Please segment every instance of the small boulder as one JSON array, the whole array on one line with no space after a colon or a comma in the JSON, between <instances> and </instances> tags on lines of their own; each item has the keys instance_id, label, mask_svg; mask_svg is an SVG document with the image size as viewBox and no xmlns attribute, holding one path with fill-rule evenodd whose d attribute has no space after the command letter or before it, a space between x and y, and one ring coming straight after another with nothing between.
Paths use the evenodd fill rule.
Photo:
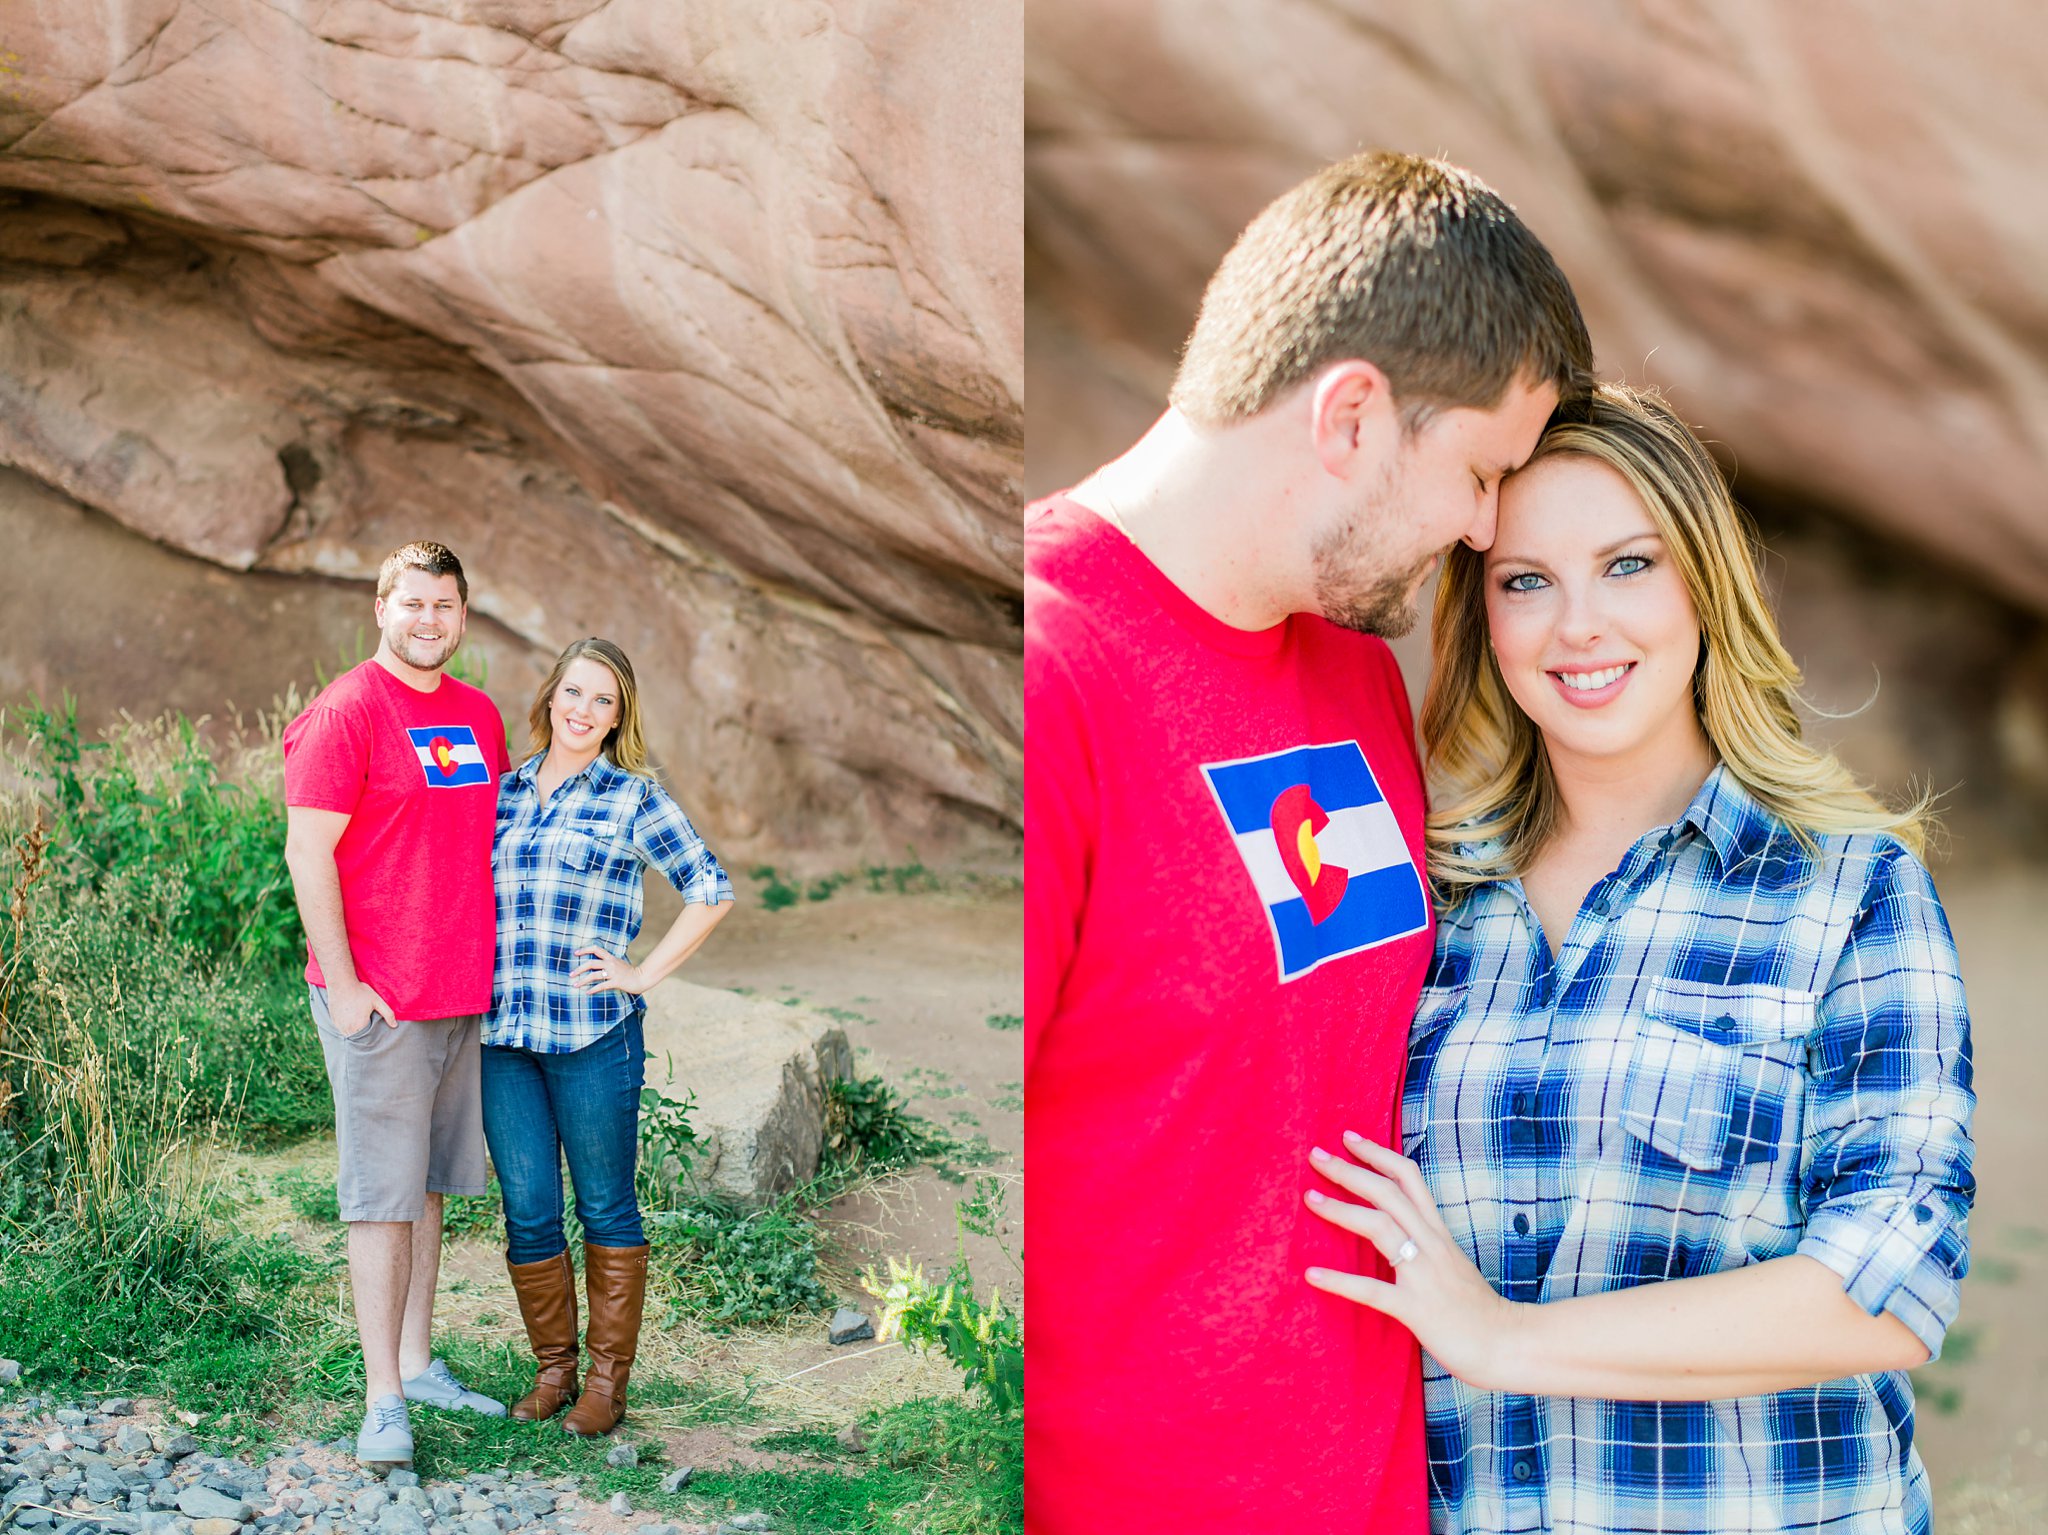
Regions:
<instances>
[{"instance_id":1,"label":"small boulder","mask_svg":"<svg viewBox=\"0 0 2048 1535\"><path fill-rule=\"evenodd\" d=\"M827 1341L836 1346L846 1345L858 1341L874 1339L875 1333L871 1319L862 1313L842 1307L836 1310L829 1324Z\"/></svg>"},{"instance_id":2,"label":"small boulder","mask_svg":"<svg viewBox=\"0 0 2048 1535\"><path fill-rule=\"evenodd\" d=\"M646 993L645 1042L649 1064L648 1085L679 1101L694 1092L697 1103L690 1120L701 1144L691 1176L699 1188L757 1205L816 1174L823 1145L827 1085L852 1075L851 1048L843 1028L822 1014L671 979Z\"/></svg>"},{"instance_id":3,"label":"small boulder","mask_svg":"<svg viewBox=\"0 0 2048 1535\"><path fill-rule=\"evenodd\" d=\"M694 1473L694 1467L684 1466L671 1471L662 1478L660 1485L661 1489L665 1494L672 1495L678 1494L690 1481Z\"/></svg>"},{"instance_id":4,"label":"small boulder","mask_svg":"<svg viewBox=\"0 0 2048 1535\"><path fill-rule=\"evenodd\" d=\"M613 1468L627 1469L637 1467L639 1460L638 1448L630 1443L622 1442L612 1446L605 1458L606 1465Z\"/></svg>"}]
</instances>

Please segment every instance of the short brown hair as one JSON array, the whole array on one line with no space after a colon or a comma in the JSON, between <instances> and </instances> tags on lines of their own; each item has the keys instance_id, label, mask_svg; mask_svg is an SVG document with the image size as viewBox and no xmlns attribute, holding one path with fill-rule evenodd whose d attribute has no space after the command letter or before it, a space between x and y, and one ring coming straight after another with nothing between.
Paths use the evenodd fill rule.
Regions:
<instances>
[{"instance_id":1,"label":"short brown hair","mask_svg":"<svg viewBox=\"0 0 2048 1535\"><path fill-rule=\"evenodd\" d=\"M1211 279L1170 396L1173 406L1198 423L1216 425L1256 415L1284 391L1328 365L1355 357L1381 369L1403 409L1494 408L1514 380L1555 385L1562 400L1582 397L1591 384L1592 346L1571 287L1545 247L1499 196L1471 173L1438 160L1374 151L1330 166L1283 194L1249 224Z\"/></svg>"},{"instance_id":2,"label":"short brown hair","mask_svg":"<svg viewBox=\"0 0 2048 1535\"><path fill-rule=\"evenodd\" d=\"M404 570L417 569L432 576L454 576L462 603L466 604L468 593L467 582L459 559L445 545L430 541L414 541L401 546L386 557L380 567L375 595L380 599L387 598Z\"/></svg>"}]
</instances>

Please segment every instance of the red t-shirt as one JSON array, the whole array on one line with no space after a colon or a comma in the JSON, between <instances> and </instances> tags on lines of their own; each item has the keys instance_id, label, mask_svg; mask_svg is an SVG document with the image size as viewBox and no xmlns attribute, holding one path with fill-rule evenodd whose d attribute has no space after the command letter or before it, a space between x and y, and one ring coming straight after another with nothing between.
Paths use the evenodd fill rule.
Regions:
<instances>
[{"instance_id":1,"label":"red t-shirt","mask_svg":"<svg viewBox=\"0 0 2048 1535\"><path fill-rule=\"evenodd\" d=\"M491 855L499 778L509 766L503 721L491 699L479 689L445 675L432 693L414 690L373 660L361 663L323 689L283 733L287 805L348 814L351 818L335 849L348 941L358 975L404 1019L440 1019L489 1010L496 934ZM309 946L306 978L314 985L326 984Z\"/></svg>"},{"instance_id":2,"label":"red t-shirt","mask_svg":"<svg viewBox=\"0 0 2048 1535\"><path fill-rule=\"evenodd\" d=\"M1080 504L1057 498L1027 510L1025 859L1027 1168L1026 1525L1033 1535L1263 1530L1299 1535L1420 1535L1428 1526L1419 1363L1413 1336L1378 1314L1309 1287L1308 1266L1387 1275L1370 1246L1306 1213L1310 1147L1338 1150L1346 1128L1388 1142L1395 1133L1408 1027L1431 948L1433 921L1421 876L1423 793L1404 686L1385 643L1301 614L1261 633L1231 629L1199 608L1118 532Z\"/></svg>"}]
</instances>

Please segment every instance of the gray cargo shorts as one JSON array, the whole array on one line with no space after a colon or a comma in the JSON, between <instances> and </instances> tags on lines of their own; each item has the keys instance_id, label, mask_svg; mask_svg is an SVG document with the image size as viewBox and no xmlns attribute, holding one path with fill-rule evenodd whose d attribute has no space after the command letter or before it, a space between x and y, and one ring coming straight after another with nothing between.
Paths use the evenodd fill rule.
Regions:
<instances>
[{"instance_id":1,"label":"gray cargo shorts","mask_svg":"<svg viewBox=\"0 0 2048 1535\"><path fill-rule=\"evenodd\" d=\"M323 987L309 986L311 1011L319 1034L335 1105L339 1161L337 1193L341 1221L406 1222L423 1218L426 1192L476 1197L487 1190L480 1089L480 1014L425 1021L402 1020L394 1030L378 1016L363 1033L343 1037L332 1024Z\"/></svg>"}]
</instances>

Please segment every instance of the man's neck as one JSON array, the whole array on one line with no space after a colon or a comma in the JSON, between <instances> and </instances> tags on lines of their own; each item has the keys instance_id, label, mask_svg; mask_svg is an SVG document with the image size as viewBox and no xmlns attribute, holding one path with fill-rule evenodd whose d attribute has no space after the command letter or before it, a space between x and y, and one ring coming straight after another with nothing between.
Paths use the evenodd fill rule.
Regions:
<instances>
[{"instance_id":1,"label":"man's neck","mask_svg":"<svg viewBox=\"0 0 2048 1535\"><path fill-rule=\"evenodd\" d=\"M435 692L441 684L442 676L440 669L424 670L411 666L391 652L388 647L380 644L372 659L386 671L412 689L424 694Z\"/></svg>"},{"instance_id":2,"label":"man's neck","mask_svg":"<svg viewBox=\"0 0 2048 1535\"><path fill-rule=\"evenodd\" d=\"M1285 461L1272 450L1260 420L1218 429L1200 428L1170 408L1132 448L1076 486L1070 496L1111 522L1191 601L1226 625L1249 632L1266 629L1310 604L1306 556L1291 507L1298 490L1275 465Z\"/></svg>"}]
</instances>

